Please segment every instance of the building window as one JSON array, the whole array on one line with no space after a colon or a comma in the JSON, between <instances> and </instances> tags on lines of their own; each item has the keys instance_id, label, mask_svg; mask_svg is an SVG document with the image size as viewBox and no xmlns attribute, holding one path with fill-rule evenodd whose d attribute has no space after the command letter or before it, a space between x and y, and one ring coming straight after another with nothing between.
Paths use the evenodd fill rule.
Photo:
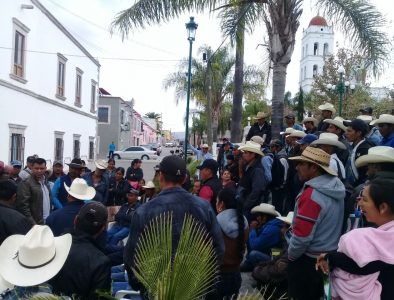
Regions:
<instances>
[{"instance_id":1,"label":"building window","mask_svg":"<svg viewBox=\"0 0 394 300\"><path fill-rule=\"evenodd\" d=\"M123 124L125 123L125 112L126 111L122 110L120 112L120 123Z\"/></svg>"},{"instance_id":2,"label":"building window","mask_svg":"<svg viewBox=\"0 0 394 300\"><path fill-rule=\"evenodd\" d=\"M97 81L96 83L93 79L91 82L91 100L90 111L93 113L97 112L96 111L96 91Z\"/></svg>"},{"instance_id":3,"label":"building window","mask_svg":"<svg viewBox=\"0 0 394 300\"><path fill-rule=\"evenodd\" d=\"M305 53L305 47L302 47L302 57L303 59L305 55L304 51Z\"/></svg>"},{"instance_id":4,"label":"building window","mask_svg":"<svg viewBox=\"0 0 394 300\"><path fill-rule=\"evenodd\" d=\"M306 79L306 66L304 66L304 79Z\"/></svg>"},{"instance_id":5,"label":"building window","mask_svg":"<svg viewBox=\"0 0 394 300\"><path fill-rule=\"evenodd\" d=\"M314 43L314 48L313 52L315 56L319 54L318 52L319 48L318 50L319 47L319 44L318 43Z\"/></svg>"},{"instance_id":6,"label":"building window","mask_svg":"<svg viewBox=\"0 0 394 300\"><path fill-rule=\"evenodd\" d=\"M61 98L59 99L65 100L65 75L67 58L62 55L59 52L58 54L58 59L57 78L57 82L56 97Z\"/></svg>"},{"instance_id":7,"label":"building window","mask_svg":"<svg viewBox=\"0 0 394 300\"><path fill-rule=\"evenodd\" d=\"M306 44L305 47L305 58L308 54L308 44Z\"/></svg>"},{"instance_id":8,"label":"building window","mask_svg":"<svg viewBox=\"0 0 394 300\"><path fill-rule=\"evenodd\" d=\"M26 70L25 71L26 61L26 37L30 29L17 19L13 17L13 40L12 47L13 51L12 56L12 65L10 75L11 78L23 83L27 82L25 78Z\"/></svg>"},{"instance_id":9,"label":"building window","mask_svg":"<svg viewBox=\"0 0 394 300\"><path fill-rule=\"evenodd\" d=\"M83 72L81 69L77 68L76 69L76 78L75 95L75 105L79 107L81 107L81 98L82 80L82 76Z\"/></svg>"},{"instance_id":10,"label":"building window","mask_svg":"<svg viewBox=\"0 0 394 300\"><path fill-rule=\"evenodd\" d=\"M73 158L80 158L80 139L81 135L74 134L73 137Z\"/></svg>"},{"instance_id":11,"label":"building window","mask_svg":"<svg viewBox=\"0 0 394 300\"><path fill-rule=\"evenodd\" d=\"M317 65L313 65L313 78L315 78L318 74L318 66Z\"/></svg>"},{"instance_id":12,"label":"building window","mask_svg":"<svg viewBox=\"0 0 394 300\"><path fill-rule=\"evenodd\" d=\"M89 153L88 151L89 155L88 158L89 160L93 160L94 158L94 137L89 137Z\"/></svg>"},{"instance_id":13,"label":"building window","mask_svg":"<svg viewBox=\"0 0 394 300\"><path fill-rule=\"evenodd\" d=\"M55 131L54 136L55 134L55 145L54 156L54 160L56 160L63 161L63 157L64 143L63 139L64 133L65 132Z\"/></svg>"},{"instance_id":14,"label":"building window","mask_svg":"<svg viewBox=\"0 0 394 300\"><path fill-rule=\"evenodd\" d=\"M328 44L329 43L325 43L323 47L323 55L325 56L329 54L328 51L329 51Z\"/></svg>"},{"instance_id":15,"label":"building window","mask_svg":"<svg viewBox=\"0 0 394 300\"><path fill-rule=\"evenodd\" d=\"M15 160L19 160L23 162L24 160L24 151L25 139L24 134L26 127L26 126L14 124L9 124L10 138L10 153L9 158L10 161Z\"/></svg>"},{"instance_id":16,"label":"building window","mask_svg":"<svg viewBox=\"0 0 394 300\"><path fill-rule=\"evenodd\" d=\"M110 124L110 107L108 106L99 106L98 109L98 123Z\"/></svg>"}]
</instances>

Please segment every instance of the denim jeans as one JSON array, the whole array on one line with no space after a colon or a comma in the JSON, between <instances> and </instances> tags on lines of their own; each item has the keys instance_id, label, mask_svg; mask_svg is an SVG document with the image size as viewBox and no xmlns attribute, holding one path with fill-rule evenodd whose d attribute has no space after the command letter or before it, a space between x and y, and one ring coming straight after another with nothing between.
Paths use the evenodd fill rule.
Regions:
<instances>
[{"instance_id":1,"label":"denim jeans","mask_svg":"<svg viewBox=\"0 0 394 300\"><path fill-rule=\"evenodd\" d=\"M257 266L257 264L261 262L269 261L271 260L271 256L268 255L259 251L253 250L251 252L247 254L245 261L242 263L244 271L252 271L255 266Z\"/></svg>"},{"instance_id":2,"label":"denim jeans","mask_svg":"<svg viewBox=\"0 0 394 300\"><path fill-rule=\"evenodd\" d=\"M107 243L113 245L117 245L119 241L123 240L125 238L129 235L129 229L128 227L124 227L117 225L113 225L107 232Z\"/></svg>"}]
</instances>

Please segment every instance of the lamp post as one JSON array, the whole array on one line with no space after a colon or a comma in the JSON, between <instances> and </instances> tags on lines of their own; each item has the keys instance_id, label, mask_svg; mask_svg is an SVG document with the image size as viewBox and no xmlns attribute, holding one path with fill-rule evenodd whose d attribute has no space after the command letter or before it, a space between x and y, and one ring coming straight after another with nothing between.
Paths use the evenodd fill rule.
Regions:
<instances>
[{"instance_id":1,"label":"lamp post","mask_svg":"<svg viewBox=\"0 0 394 300\"><path fill-rule=\"evenodd\" d=\"M327 84L327 88L330 90L338 92L339 96L339 106L338 113L340 117L342 114L342 109L343 99L350 86L350 90L354 90L355 86L354 84L350 84L350 82L344 80L344 76L345 70L343 66L339 66L337 72L338 70L339 77L339 81L337 85L333 84Z\"/></svg>"},{"instance_id":2,"label":"lamp post","mask_svg":"<svg viewBox=\"0 0 394 300\"><path fill-rule=\"evenodd\" d=\"M187 161L187 149L189 130L189 104L190 100L191 82L191 68L192 48L192 44L195 39L196 31L198 24L194 22L194 17L190 17L190 22L186 23L186 27L188 35L189 47L188 69L187 95L186 112L186 128L185 133L184 152L184 156L186 163Z\"/></svg>"}]
</instances>

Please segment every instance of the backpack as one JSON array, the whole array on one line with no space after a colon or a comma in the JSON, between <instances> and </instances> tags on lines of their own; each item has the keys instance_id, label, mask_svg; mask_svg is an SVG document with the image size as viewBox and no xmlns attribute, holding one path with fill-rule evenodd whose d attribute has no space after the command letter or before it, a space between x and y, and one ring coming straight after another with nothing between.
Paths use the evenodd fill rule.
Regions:
<instances>
[{"instance_id":1,"label":"backpack","mask_svg":"<svg viewBox=\"0 0 394 300\"><path fill-rule=\"evenodd\" d=\"M283 156L279 156L275 154L274 153L273 158L271 173L272 179L270 186L271 189L277 189L282 188L285 183L286 183L286 179L284 178L285 170L284 166L283 165L280 160L282 158L286 158Z\"/></svg>"}]
</instances>

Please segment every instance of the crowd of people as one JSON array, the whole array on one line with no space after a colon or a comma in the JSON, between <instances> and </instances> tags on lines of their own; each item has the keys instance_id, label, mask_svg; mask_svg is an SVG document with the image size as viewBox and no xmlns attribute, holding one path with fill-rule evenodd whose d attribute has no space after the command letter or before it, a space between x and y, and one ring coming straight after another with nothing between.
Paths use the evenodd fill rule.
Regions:
<instances>
[{"instance_id":1,"label":"crowd of people","mask_svg":"<svg viewBox=\"0 0 394 300\"><path fill-rule=\"evenodd\" d=\"M206 143L197 148L189 145L199 163L196 174L190 174L184 160L176 155L165 156L155 168L155 178L146 184L140 160L133 160L128 169L117 167L113 159L95 161L95 170L89 170L81 159L75 158L68 164L68 174L63 173L63 162L57 161L52 164L52 170L48 172L45 159L29 155L24 169L21 161L11 161L10 166L0 161L0 299L12 299L36 293L51 293L85 299L97 299L99 290L114 294L117 289L131 288L140 291L142 299L150 299L149 290L135 276L135 255L142 233L150 221L165 213L172 212L173 248L175 250L186 213L198 221L212 240L218 268L218 277L205 299L231 299L239 293L242 281L241 272L251 272L258 286L269 286L275 298L286 294L292 299L305 300L324 299L324 277L328 274L332 299L392 299L394 292L392 281L394 277L394 199L394 115L384 114L374 119L371 108L361 109L359 117L347 121L337 115L333 105L326 103L319 107L323 119L319 122L315 117L307 117L298 125L292 112L285 116L285 127L279 139L273 139L267 113L259 112L247 135L245 144L237 145L224 138L216 159L212 156Z\"/></svg>"}]
</instances>

